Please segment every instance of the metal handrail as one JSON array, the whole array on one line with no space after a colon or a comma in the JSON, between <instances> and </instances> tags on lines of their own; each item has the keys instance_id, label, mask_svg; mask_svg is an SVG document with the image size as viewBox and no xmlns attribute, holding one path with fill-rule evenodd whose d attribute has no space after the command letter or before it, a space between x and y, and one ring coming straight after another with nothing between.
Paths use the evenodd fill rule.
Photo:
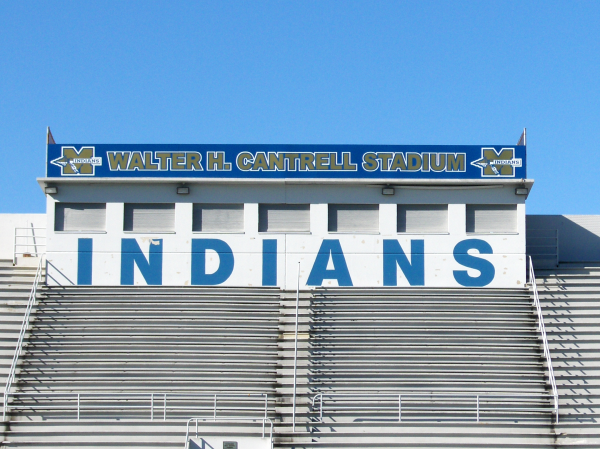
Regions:
<instances>
[{"instance_id":1,"label":"metal handrail","mask_svg":"<svg viewBox=\"0 0 600 449\"><path fill-rule=\"evenodd\" d=\"M546 360L552 392L554 398L554 402L556 419L557 424L559 421L559 398L556 383L548 341L538 292L536 282L532 260L530 255L529 260L529 279L534 295L534 304L536 308L538 317L538 329L542 336L544 355Z\"/></svg>"},{"instance_id":2,"label":"metal handrail","mask_svg":"<svg viewBox=\"0 0 600 449\"><path fill-rule=\"evenodd\" d=\"M384 411L397 410L398 422L402 422L402 412L408 410L405 403L403 406L403 399L425 398L434 401L452 401L453 408L444 411L463 411L473 410L473 419L477 422L481 422L481 412L532 411L543 411L543 409L529 409L517 408L511 409L506 407L490 408L489 404L485 409L481 402L503 399L507 402L533 403L545 398L554 398L553 394L530 394L526 393L500 394L438 393L414 393L408 392L386 393L326 393L320 392L310 399L314 411L318 402L319 422L323 422L324 398L328 398L337 402L336 409L352 412L371 411ZM472 409L457 408L457 406L466 402L472 404ZM348 407L339 404L345 400L352 404ZM365 402L377 402L374 406L361 405ZM392 404L388 407L381 406L384 401ZM414 409L410 409L423 411L423 408ZM420 420L414 417L411 421ZM431 419L420 419L425 422ZM525 400L532 397L531 401Z\"/></svg>"},{"instance_id":3,"label":"metal handrail","mask_svg":"<svg viewBox=\"0 0 600 449\"><path fill-rule=\"evenodd\" d=\"M43 270L44 257L42 256L39 261L33 284L28 301L27 306L21 327L15 351L7 379L3 397L3 422L6 418L6 415L8 403L8 399L14 378L18 359L22 351L24 337L29 327L29 321L32 308L36 301L37 290L38 284L41 279Z\"/></svg>"},{"instance_id":4,"label":"metal handrail","mask_svg":"<svg viewBox=\"0 0 600 449\"><path fill-rule=\"evenodd\" d=\"M186 426L186 430L185 449L189 448L188 447L189 438L189 426L192 421L195 421L196 425L196 438L198 438L198 421L205 421L209 420L213 422L224 421L262 421L262 438L265 438L265 423L269 421L270 427L270 434L269 436L271 449L273 448L273 421L269 418L265 416L265 417L256 418L238 417L216 418L212 419L204 417L200 418L190 418L187 422Z\"/></svg>"},{"instance_id":5,"label":"metal handrail","mask_svg":"<svg viewBox=\"0 0 600 449\"><path fill-rule=\"evenodd\" d=\"M65 410L72 411L77 417L77 421L80 421L84 409L83 402L91 400L118 401L128 402L125 404L106 404L86 405L85 410L106 411L117 409L149 410L149 419L154 422L155 410L161 411L163 421L166 421L168 410L205 410L212 413L213 418L217 419L219 400L236 400L236 407L229 410L254 412L262 410L266 419L268 412L268 393L237 393L195 394L155 392L143 393L71 393L49 392L45 393L39 392L18 392L5 394L5 398L12 397L52 398L63 399L74 405L50 405L40 406L39 400L35 406L46 410ZM200 407L168 405L168 400L195 400L202 399L206 402L212 403L212 407ZM260 408L256 407L244 409L238 403L243 400L258 402L265 405ZM13 405L9 408L14 410L31 408L31 405ZM145 403L143 404L131 403L136 400Z\"/></svg>"},{"instance_id":6,"label":"metal handrail","mask_svg":"<svg viewBox=\"0 0 600 449\"><path fill-rule=\"evenodd\" d=\"M298 337L299 315L299 297L300 275L300 262L298 262L297 281L296 301L295 314L295 325L294 348L294 360L293 383L292 415L292 432L295 433L296 421L296 412L297 390L297 375L298 353Z\"/></svg>"},{"instance_id":7,"label":"metal handrail","mask_svg":"<svg viewBox=\"0 0 600 449\"><path fill-rule=\"evenodd\" d=\"M18 247L24 247L26 248L33 247L35 256L37 257L46 252L44 251L38 251L38 247L47 247L45 242L47 236L43 235L36 235L35 230L46 230L46 228L40 227L15 227L14 230L13 253L13 265L15 265L18 254L19 255L29 254L29 252L18 251ZM23 230L27 231L26 235L19 235L18 230ZM25 243L19 242L18 239L23 239L27 239ZM44 240L44 244L37 241L38 239ZM34 240L31 242L28 240L30 239Z\"/></svg>"}]
</instances>

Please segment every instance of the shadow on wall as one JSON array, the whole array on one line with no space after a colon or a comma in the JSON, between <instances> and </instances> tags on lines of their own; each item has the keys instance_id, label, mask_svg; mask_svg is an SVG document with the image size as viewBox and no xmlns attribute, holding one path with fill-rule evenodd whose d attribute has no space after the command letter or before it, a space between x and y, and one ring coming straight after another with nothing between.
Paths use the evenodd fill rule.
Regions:
<instances>
[{"instance_id":1,"label":"shadow on wall","mask_svg":"<svg viewBox=\"0 0 600 449\"><path fill-rule=\"evenodd\" d=\"M592 262L600 262L600 215L526 215L527 254L532 256L535 266L536 258L547 262L553 258L558 262L563 263Z\"/></svg>"},{"instance_id":2,"label":"shadow on wall","mask_svg":"<svg viewBox=\"0 0 600 449\"><path fill-rule=\"evenodd\" d=\"M189 444L188 449L216 449L205 441L204 439L200 439L199 443L193 440L189 440Z\"/></svg>"}]
</instances>

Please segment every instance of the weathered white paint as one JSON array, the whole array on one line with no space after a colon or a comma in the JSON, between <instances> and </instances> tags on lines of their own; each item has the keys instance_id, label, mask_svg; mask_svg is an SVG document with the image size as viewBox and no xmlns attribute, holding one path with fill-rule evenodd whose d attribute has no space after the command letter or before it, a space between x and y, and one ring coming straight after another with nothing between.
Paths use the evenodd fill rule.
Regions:
<instances>
[{"instance_id":1,"label":"weathered white paint","mask_svg":"<svg viewBox=\"0 0 600 449\"><path fill-rule=\"evenodd\" d=\"M397 240L410 260L411 240L424 240L425 256L425 286L440 287L459 286L452 272L465 269L472 277L480 272L463 266L454 259L453 251L457 243L471 239L485 240L493 248L493 255L479 255L476 250L469 253L491 262L495 269L495 277L486 287L519 287L525 284L525 210L524 197L514 195L514 185L499 185L485 188L433 189L419 187L397 188L395 196L382 196L381 186L357 185L310 185L249 183L242 185L192 185L190 195L182 196L175 193L176 184L118 184L92 185L69 183L60 186L58 195L48 198L48 283L66 285L77 283L77 247L79 238L93 238L93 262L92 281L94 285L119 285L121 272L121 239L134 237L147 257L152 240L162 239L163 251L162 285L191 285L191 239L220 239L230 246L234 255L234 269L230 277L220 285L229 286L262 286L263 239L277 239L277 286L284 288L295 288L297 263L301 262L301 284L304 288L323 239L339 240L353 285L357 287L383 287L383 240ZM55 201L78 202L107 202L107 227L104 233L74 233L53 231ZM176 227L174 233L132 233L123 231L123 206L124 202L176 202ZM311 205L311 233L290 234L258 233L258 203L307 203ZM192 233L192 205L196 203L244 203L245 228L243 233L225 234ZM448 234L396 234L396 207L397 203L412 204L449 204ZM380 232L376 234L328 233L327 203L380 204ZM517 204L518 232L510 234L467 234L465 230L465 204ZM206 265L209 273L218 267L218 255L208 251ZM134 267L134 284L145 285L139 269ZM398 286L409 286L402 271L398 269ZM325 279L323 285L337 285L337 281Z\"/></svg>"}]
</instances>

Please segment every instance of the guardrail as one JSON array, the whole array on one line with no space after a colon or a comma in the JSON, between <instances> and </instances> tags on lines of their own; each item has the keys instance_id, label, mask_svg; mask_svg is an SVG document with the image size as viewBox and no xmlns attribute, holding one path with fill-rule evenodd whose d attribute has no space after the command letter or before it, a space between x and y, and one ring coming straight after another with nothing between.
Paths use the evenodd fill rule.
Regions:
<instances>
[{"instance_id":1,"label":"guardrail","mask_svg":"<svg viewBox=\"0 0 600 449\"><path fill-rule=\"evenodd\" d=\"M529 260L529 282L532 287L534 295L534 304L536 308L538 319L538 329L542 337L544 355L546 359L547 368L553 396L556 419L557 424L559 421L559 398L556 383L548 341L538 292L536 282L532 260L530 255Z\"/></svg>"},{"instance_id":2,"label":"guardrail","mask_svg":"<svg viewBox=\"0 0 600 449\"><path fill-rule=\"evenodd\" d=\"M215 419L209 421L213 422L224 421L234 421L238 422L249 421L255 422L258 421L262 421L262 438L265 438L265 423L268 422L270 423L270 447L273 448L273 422L270 418L266 417L256 418L232 417ZM198 438L198 421L208 421L210 420L206 418L190 418L187 422L186 428L186 432L185 449L188 449L188 445L190 437L189 434L189 426L192 421L195 421L196 425L196 438Z\"/></svg>"},{"instance_id":3,"label":"guardrail","mask_svg":"<svg viewBox=\"0 0 600 449\"><path fill-rule=\"evenodd\" d=\"M24 337L29 327L29 321L32 308L36 301L37 288L42 276L43 266L45 258L42 256L39 261L33 284L22 323L18 339L11 365L7 378L6 384L3 397L3 422L6 418L6 416L11 387L15 377L15 372L19 357L22 351Z\"/></svg>"},{"instance_id":4,"label":"guardrail","mask_svg":"<svg viewBox=\"0 0 600 449\"><path fill-rule=\"evenodd\" d=\"M35 257L39 257L45 253L46 245L46 237L45 232L46 228L34 227L15 227L14 233L13 252L13 265L16 265L17 257L19 255L23 256L28 255Z\"/></svg>"},{"instance_id":5,"label":"guardrail","mask_svg":"<svg viewBox=\"0 0 600 449\"><path fill-rule=\"evenodd\" d=\"M169 411L175 411L184 412L188 415L199 411L209 413L213 419L223 419L221 415L234 413L238 415L245 413L253 415L260 411L266 419L268 412L268 404L269 398L267 393L238 393L194 394L153 392L145 393L98 393L19 392L15 393L5 393L5 413L9 410L28 410L65 412L78 421L85 419L87 414L89 419L118 418L133 417L140 412L152 421L156 418L166 421ZM8 405L8 398L18 399L27 398L33 399L34 404L20 403Z\"/></svg>"},{"instance_id":6,"label":"guardrail","mask_svg":"<svg viewBox=\"0 0 600 449\"><path fill-rule=\"evenodd\" d=\"M425 422L432 421L474 422L506 420L514 420L516 416L524 417L532 412L543 413L553 413L553 409L543 405L551 405L548 399L553 396L549 394L534 395L530 394L474 394L452 393L422 393L401 392L397 393L362 394L342 393L319 393L311 399L312 411L318 413L317 421L322 423L324 413L328 413L333 418L339 422L344 414L354 421L372 421Z\"/></svg>"}]
</instances>

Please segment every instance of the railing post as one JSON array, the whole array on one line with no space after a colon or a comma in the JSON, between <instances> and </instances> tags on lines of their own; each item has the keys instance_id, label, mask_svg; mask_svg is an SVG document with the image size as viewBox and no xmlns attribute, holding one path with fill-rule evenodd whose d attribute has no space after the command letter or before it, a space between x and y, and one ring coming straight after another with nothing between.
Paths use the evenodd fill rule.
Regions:
<instances>
[{"instance_id":1,"label":"railing post","mask_svg":"<svg viewBox=\"0 0 600 449\"><path fill-rule=\"evenodd\" d=\"M14 233L14 237L13 254L13 266L17 265L16 264L16 260L17 242L17 228L15 227Z\"/></svg>"},{"instance_id":2,"label":"railing post","mask_svg":"<svg viewBox=\"0 0 600 449\"><path fill-rule=\"evenodd\" d=\"M32 236L33 246L34 252L36 257L38 257L37 244L36 240L35 229L32 222L31 224L30 222L31 228L31 232Z\"/></svg>"},{"instance_id":3,"label":"railing post","mask_svg":"<svg viewBox=\"0 0 600 449\"><path fill-rule=\"evenodd\" d=\"M294 364L293 387L293 408L292 412L293 416L293 432L295 432L296 416L296 407L297 375L297 364L298 342L298 332L299 310L299 288L300 280L299 282L300 272L300 262L298 262L297 284L296 307L295 324L294 357Z\"/></svg>"},{"instance_id":4,"label":"railing post","mask_svg":"<svg viewBox=\"0 0 600 449\"><path fill-rule=\"evenodd\" d=\"M324 394L320 393L320 421L322 424L323 420L323 395Z\"/></svg>"},{"instance_id":5,"label":"railing post","mask_svg":"<svg viewBox=\"0 0 600 449\"><path fill-rule=\"evenodd\" d=\"M267 418L268 402L268 394L264 394L265 400L265 411L264 415L265 419Z\"/></svg>"},{"instance_id":6,"label":"railing post","mask_svg":"<svg viewBox=\"0 0 600 449\"><path fill-rule=\"evenodd\" d=\"M77 420L80 421L80 395L78 392L77 397Z\"/></svg>"},{"instance_id":7,"label":"railing post","mask_svg":"<svg viewBox=\"0 0 600 449\"><path fill-rule=\"evenodd\" d=\"M217 396L215 393L214 398L214 403L213 416L213 420L216 421L217 407Z\"/></svg>"},{"instance_id":8,"label":"railing post","mask_svg":"<svg viewBox=\"0 0 600 449\"><path fill-rule=\"evenodd\" d=\"M399 422L401 422L402 418L402 408L401 399L401 395L398 396L399 404Z\"/></svg>"}]
</instances>

